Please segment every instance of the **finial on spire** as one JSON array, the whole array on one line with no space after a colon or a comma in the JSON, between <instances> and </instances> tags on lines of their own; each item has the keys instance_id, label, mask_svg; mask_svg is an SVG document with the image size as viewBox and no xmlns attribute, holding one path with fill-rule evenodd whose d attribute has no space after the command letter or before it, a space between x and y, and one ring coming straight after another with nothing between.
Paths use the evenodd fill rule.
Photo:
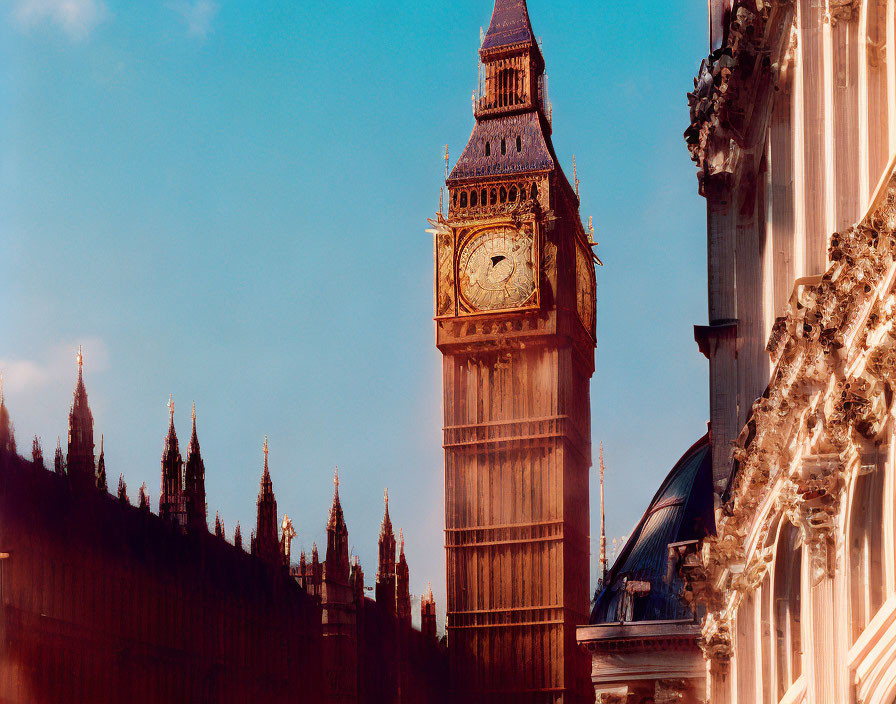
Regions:
<instances>
[{"instance_id":1,"label":"finial on spire","mask_svg":"<svg viewBox=\"0 0 896 704\"><path fill-rule=\"evenodd\" d=\"M338 465L335 468L334 477L334 481L333 479L336 494L338 495L339 484Z\"/></svg>"},{"instance_id":2,"label":"finial on spire","mask_svg":"<svg viewBox=\"0 0 896 704\"><path fill-rule=\"evenodd\" d=\"M400 554L404 555L404 543L403 528L400 528Z\"/></svg>"},{"instance_id":3,"label":"finial on spire","mask_svg":"<svg viewBox=\"0 0 896 704\"><path fill-rule=\"evenodd\" d=\"M194 400L192 403L192 411L191 416L193 424L195 427L196 419L196 405Z\"/></svg>"},{"instance_id":4,"label":"finial on spire","mask_svg":"<svg viewBox=\"0 0 896 704\"><path fill-rule=\"evenodd\" d=\"M100 456L104 456L104 434L101 434L101 443Z\"/></svg>"},{"instance_id":5,"label":"finial on spire","mask_svg":"<svg viewBox=\"0 0 896 704\"><path fill-rule=\"evenodd\" d=\"M168 407L170 419L170 424L173 425L174 414L175 406L173 398L173 394L170 394L169 398Z\"/></svg>"},{"instance_id":6,"label":"finial on spire","mask_svg":"<svg viewBox=\"0 0 896 704\"><path fill-rule=\"evenodd\" d=\"M269 436L265 435L263 447L264 458L265 460L265 468L267 468L268 464L269 449L268 444L268 437Z\"/></svg>"},{"instance_id":7,"label":"finial on spire","mask_svg":"<svg viewBox=\"0 0 896 704\"><path fill-rule=\"evenodd\" d=\"M385 488L384 493L384 502L386 510L388 512L389 502L388 488Z\"/></svg>"},{"instance_id":8,"label":"finial on spire","mask_svg":"<svg viewBox=\"0 0 896 704\"><path fill-rule=\"evenodd\" d=\"M576 158L573 154L573 169L574 175L575 191L577 199L579 198L579 188L580 182L577 176L577 171Z\"/></svg>"},{"instance_id":9,"label":"finial on spire","mask_svg":"<svg viewBox=\"0 0 896 704\"><path fill-rule=\"evenodd\" d=\"M83 346L79 345L77 356L77 363L79 367L79 369L83 367L83 362L82 347Z\"/></svg>"}]
</instances>

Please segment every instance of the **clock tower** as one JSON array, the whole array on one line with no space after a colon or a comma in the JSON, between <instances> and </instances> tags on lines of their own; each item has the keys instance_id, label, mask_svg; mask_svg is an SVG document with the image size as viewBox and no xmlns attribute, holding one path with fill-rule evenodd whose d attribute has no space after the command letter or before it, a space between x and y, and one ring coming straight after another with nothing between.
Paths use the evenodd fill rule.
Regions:
<instances>
[{"instance_id":1,"label":"clock tower","mask_svg":"<svg viewBox=\"0 0 896 704\"><path fill-rule=\"evenodd\" d=\"M580 221L578 195L561 170L551 140L551 114L542 54L533 34L525 0L498 0L480 50L480 84L474 107L476 123L467 145L448 179L448 214L431 221L435 238L435 315L438 347L443 356L448 632L452 693L456 701L507 701L549 704L592 701L588 660L575 643L575 628L589 620L589 471L591 464L589 381L594 371L595 327L595 275L591 241Z\"/></svg>"}]
</instances>

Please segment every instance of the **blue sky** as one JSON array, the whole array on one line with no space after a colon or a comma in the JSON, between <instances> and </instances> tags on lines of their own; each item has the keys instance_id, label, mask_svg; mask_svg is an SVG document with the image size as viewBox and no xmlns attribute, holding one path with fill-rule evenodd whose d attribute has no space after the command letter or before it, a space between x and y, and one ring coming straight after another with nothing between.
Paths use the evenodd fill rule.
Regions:
<instances>
[{"instance_id":1,"label":"blue sky","mask_svg":"<svg viewBox=\"0 0 896 704\"><path fill-rule=\"evenodd\" d=\"M188 440L191 400L197 403L211 522L220 509L229 534L239 520L246 535L254 522L264 434L270 435L271 471L279 509L293 518L298 534L294 550L323 544L336 464L351 543L373 583L384 486L390 488L392 521L405 529L413 593L420 594L430 579L443 613L444 580L440 365L432 322L432 241L423 230L438 205L445 143L455 159L470 136L479 29L490 21L491 1L365 3L357 2L235 1L8 0L0 6L0 365L21 448L37 433L48 456L65 429L79 343L85 346L85 378L112 485L123 472L133 497L144 480L156 501L169 394L174 393L181 442ZM599 346L592 390L594 461L599 441L605 441L609 537L627 535L672 464L706 429L708 368L693 342L692 326L706 319L705 214L682 136L687 123L686 94L706 47L705 1L633 0L623 3L529 1L534 29L543 40L554 110L554 141L566 171L577 156L584 220L593 215L605 267L598 272ZM592 478L593 550L597 552L599 486Z\"/></svg>"}]
</instances>

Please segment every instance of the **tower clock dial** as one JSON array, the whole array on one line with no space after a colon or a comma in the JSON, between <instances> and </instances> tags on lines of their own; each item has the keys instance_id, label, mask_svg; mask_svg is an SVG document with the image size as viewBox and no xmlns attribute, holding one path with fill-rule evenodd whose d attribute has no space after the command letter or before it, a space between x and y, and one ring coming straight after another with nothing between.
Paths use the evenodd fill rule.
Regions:
<instances>
[{"instance_id":1,"label":"tower clock dial","mask_svg":"<svg viewBox=\"0 0 896 704\"><path fill-rule=\"evenodd\" d=\"M577 244L576 249L576 304L579 317L586 330L593 334L595 319L595 281L594 266L591 254L581 244Z\"/></svg>"},{"instance_id":2,"label":"tower clock dial","mask_svg":"<svg viewBox=\"0 0 896 704\"><path fill-rule=\"evenodd\" d=\"M460 293L474 312L496 311L523 307L534 297L536 290L536 275L534 259L533 234L510 226L503 226L486 230L475 236L464 245L458 257L458 281Z\"/></svg>"}]
</instances>

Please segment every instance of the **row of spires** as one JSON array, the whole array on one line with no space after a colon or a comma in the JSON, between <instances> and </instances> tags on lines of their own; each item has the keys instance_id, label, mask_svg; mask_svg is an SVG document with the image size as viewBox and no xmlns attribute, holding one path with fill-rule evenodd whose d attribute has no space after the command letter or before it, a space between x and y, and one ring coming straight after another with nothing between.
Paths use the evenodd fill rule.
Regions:
<instances>
[{"instance_id":1,"label":"row of spires","mask_svg":"<svg viewBox=\"0 0 896 704\"><path fill-rule=\"evenodd\" d=\"M270 473L268 439L266 435L263 447L264 462L257 503L256 528L251 537L250 553L272 564L280 564L291 572L306 590L321 598L323 581L350 587L360 595L363 591L363 575L358 558L349 561L348 532L340 500L338 466L334 474L334 496L327 525L327 545L325 561L320 563L317 546L313 545L310 566L303 550L297 569L291 567L291 543L297 534L289 517L284 515L278 538L277 507ZM182 458L174 422L175 403L172 395L168 401L169 424L161 459L161 489L158 515L184 533L208 530L204 464L198 439L195 402L192 409L192 430L185 463ZM74 491L108 490L102 434L99 457L95 460L94 423L83 378L83 356L80 347L77 355L78 375L69 417L68 448L65 456L58 437L54 461L55 473L68 476ZM385 511L379 537L379 561L376 579L375 596L392 614L409 623L411 619L408 566L405 555L402 529L396 562L396 542L389 512L389 498L387 489L384 495ZM16 453L15 433L5 403L0 375L0 452ZM430 585L421 602L423 632L436 636L435 604ZM150 496L145 483L139 489L138 507L150 512ZM32 460L41 467L45 464L39 439L35 436L32 448ZM129 503L126 481L120 475L117 494L122 502ZM220 514L216 512L214 534L225 540L225 529ZM233 543L238 549L243 547L241 528L237 522Z\"/></svg>"}]
</instances>

